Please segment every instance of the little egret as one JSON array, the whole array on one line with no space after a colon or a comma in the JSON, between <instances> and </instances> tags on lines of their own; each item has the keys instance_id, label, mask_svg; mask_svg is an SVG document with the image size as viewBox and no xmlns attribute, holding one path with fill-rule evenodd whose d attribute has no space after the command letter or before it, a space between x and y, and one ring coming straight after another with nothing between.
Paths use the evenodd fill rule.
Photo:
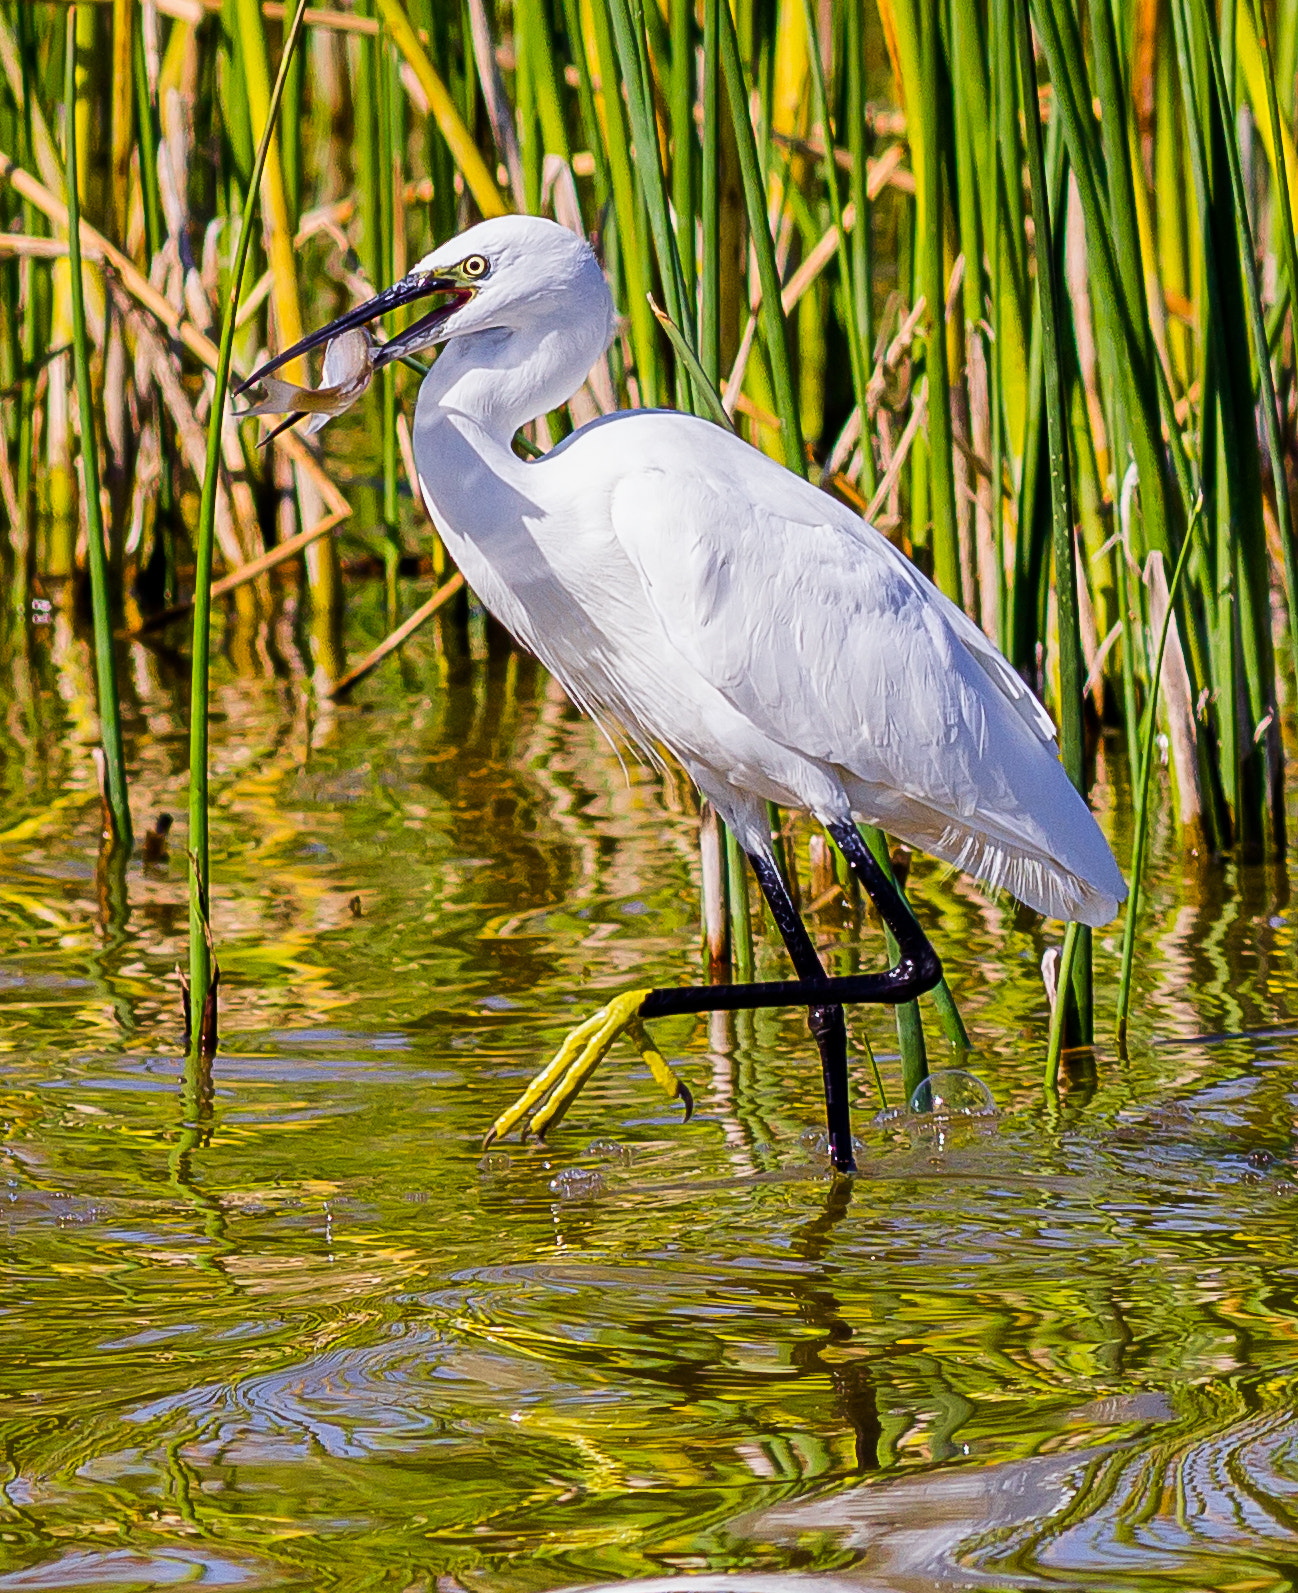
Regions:
<instances>
[{"instance_id":1,"label":"little egret","mask_svg":"<svg viewBox=\"0 0 1298 1593\"><path fill-rule=\"evenodd\" d=\"M445 344L419 391L412 441L423 497L441 538L478 597L611 737L651 757L674 756L734 832L746 853L798 976L790 981L626 992L572 1032L551 1064L494 1124L487 1140L528 1122L538 1134L558 1120L620 1032L628 1034L668 1092L690 1099L647 1036L642 1020L669 1014L805 1005L822 1061L831 1158L840 1170L853 1166L843 1002L907 1002L938 983L941 964L919 925L868 850L855 824L865 820L1053 917L1099 927L1113 918L1127 890L1106 840L1058 760L1053 722L1011 666L973 623L880 534L843 505L711 422L670 411L618 412L587 424L537 461L523 461L510 445L519 427L570 399L615 335L615 307L597 259L578 235L540 217L510 216L481 222L425 257L403 279L262 366L245 389L297 356L418 300L435 301L420 320L369 352L373 367ZM829 833L901 948L896 965L883 973L827 977L776 863L766 803L808 811Z\"/></svg>"}]
</instances>

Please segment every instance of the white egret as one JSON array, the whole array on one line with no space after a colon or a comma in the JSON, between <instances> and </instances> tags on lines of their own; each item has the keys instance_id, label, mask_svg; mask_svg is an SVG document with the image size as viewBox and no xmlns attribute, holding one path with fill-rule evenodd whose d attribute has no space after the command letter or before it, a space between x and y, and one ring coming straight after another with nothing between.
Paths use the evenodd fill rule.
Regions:
<instances>
[{"instance_id":1,"label":"white egret","mask_svg":"<svg viewBox=\"0 0 1298 1593\"><path fill-rule=\"evenodd\" d=\"M523 461L510 445L519 427L570 399L615 334L614 303L594 254L576 234L544 219L514 215L480 223L423 258L404 279L266 364L246 387L295 356L411 302L434 297L435 308L370 354L374 366L445 344L419 392L412 442L424 500L441 537L478 597L608 733L652 758L666 751L682 765L740 839L798 974L789 982L628 992L581 1026L488 1137L527 1121L540 1133L560 1116L618 1034L629 1033L666 1087L684 1093L644 1033L642 1019L677 1012L804 1004L821 1051L831 1152L837 1167L852 1166L843 1001L909 1001L938 982L941 964L918 924L872 858L854 822L867 821L1055 918L1099 926L1113 918L1126 886L1094 818L1059 764L1051 719L996 647L880 534L844 506L711 422L668 411L619 412L585 425L538 461ZM810 812L828 831L900 944L897 966L880 974L827 978L774 859L766 802Z\"/></svg>"}]
</instances>

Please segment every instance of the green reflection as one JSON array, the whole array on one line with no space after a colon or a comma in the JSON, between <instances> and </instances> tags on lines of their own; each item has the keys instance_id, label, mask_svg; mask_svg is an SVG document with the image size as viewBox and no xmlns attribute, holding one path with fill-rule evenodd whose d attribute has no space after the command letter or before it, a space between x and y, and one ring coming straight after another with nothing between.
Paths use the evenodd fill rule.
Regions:
<instances>
[{"instance_id":1,"label":"green reflection","mask_svg":"<svg viewBox=\"0 0 1298 1593\"><path fill-rule=\"evenodd\" d=\"M181 1062L178 963L185 937L185 835L178 824L160 860L101 860L85 644L66 615L31 633L5 658L0 738L0 1011L4 1305L0 1318L0 1586L154 1587L186 1579L243 1587L532 1589L683 1571L833 1573L865 1588L933 1586L981 1571L998 1587L1290 1587L1295 1284L1292 1279L1294 961L1286 882L1260 869L1202 873L1157 833L1129 1062L1104 1052L1048 1107L1038 1087L1046 1031L1041 932L918 860L910 881L942 952L1001 1116L932 1130L872 1122L878 1094L863 1050L855 1066L863 1175L834 1181L805 1131L820 1128L818 1068L799 1014L662 1023L656 1033L700 1101L687 1127L626 1054L606 1066L548 1149L508 1147L509 1164L479 1169L482 1128L601 991L694 978L698 927L695 815L678 787L619 759L532 664L498 647L481 623L421 636L342 707L325 710L309 691L318 645L282 603L253 634L233 615L213 684L214 902L224 976L223 1048L209 1071ZM133 645L123 656L131 782L141 818L183 810L183 659ZM813 916L815 935L838 968L882 956L879 927L834 901ZM357 588L342 643L352 659L383 635L386 597L379 581ZM895 1102L901 1077L889 1015L857 1013ZM568 1200L550 1182L569 1167L599 1173L599 1193ZM1112 989L1118 937L1097 936L1097 990ZM757 976L781 970L779 943L758 925Z\"/></svg>"}]
</instances>

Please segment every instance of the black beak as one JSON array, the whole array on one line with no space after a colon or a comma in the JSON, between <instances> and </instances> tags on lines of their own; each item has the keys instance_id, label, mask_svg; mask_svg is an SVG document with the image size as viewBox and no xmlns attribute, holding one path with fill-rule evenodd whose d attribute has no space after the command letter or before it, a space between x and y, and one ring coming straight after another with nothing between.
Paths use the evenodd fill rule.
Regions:
<instances>
[{"instance_id":1,"label":"black beak","mask_svg":"<svg viewBox=\"0 0 1298 1593\"><path fill-rule=\"evenodd\" d=\"M409 349L426 345L430 334L473 296L474 290L453 278L427 273L421 276L409 276L315 332L304 338L262 366L233 391L238 396L287 363L347 331L363 326L404 305L438 293L450 294L450 299L391 340L376 349L372 364L376 369L401 357Z\"/></svg>"}]
</instances>

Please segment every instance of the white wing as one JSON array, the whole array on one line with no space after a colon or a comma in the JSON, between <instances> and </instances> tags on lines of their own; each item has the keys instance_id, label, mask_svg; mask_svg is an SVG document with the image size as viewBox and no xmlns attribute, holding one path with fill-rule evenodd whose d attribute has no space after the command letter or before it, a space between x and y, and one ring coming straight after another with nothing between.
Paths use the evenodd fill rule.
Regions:
<instances>
[{"instance_id":1,"label":"white wing","mask_svg":"<svg viewBox=\"0 0 1298 1593\"><path fill-rule=\"evenodd\" d=\"M833 500L716 428L665 414L650 431L638 416L641 464L621 472L610 501L612 527L674 652L772 740L836 769L857 812L910 842L1017 894L1049 915L1107 923L1126 891L1107 844L1056 758L1053 725L1041 705L986 637L877 532Z\"/></svg>"}]
</instances>

